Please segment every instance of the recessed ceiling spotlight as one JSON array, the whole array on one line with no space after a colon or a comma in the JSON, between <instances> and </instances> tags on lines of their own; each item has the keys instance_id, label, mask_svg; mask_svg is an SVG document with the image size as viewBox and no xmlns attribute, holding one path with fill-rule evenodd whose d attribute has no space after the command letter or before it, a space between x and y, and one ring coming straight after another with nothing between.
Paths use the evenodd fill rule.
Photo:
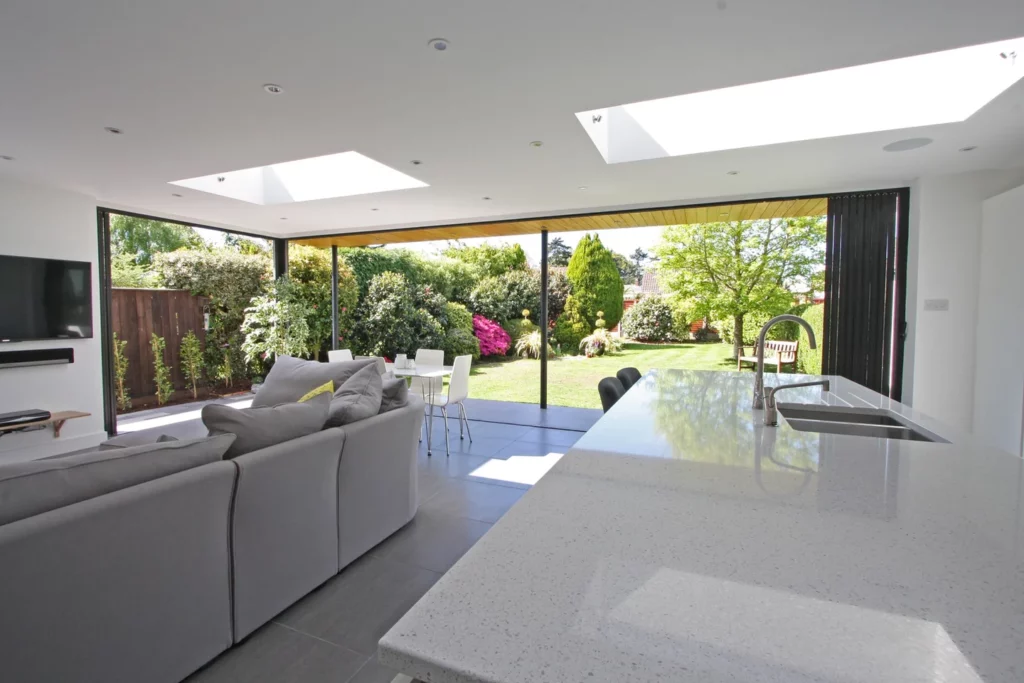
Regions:
<instances>
[{"instance_id":1,"label":"recessed ceiling spotlight","mask_svg":"<svg viewBox=\"0 0 1024 683\"><path fill-rule=\"evenodd\" d=\"M372 209L370 210L375 212L379 210L378 208L370 208Z\"/></svg>"},{"instance_id":2,"label":"recessed ceiling spotlight","mask_svg":"<svg viewBox=\"0 0 1024 683\"><path fill-rule=\"evenodd\" d=\"M738 173L740 172L733 170L725 172L727 175L734 176L740 174Z\"/></svg>"},{"instance_id":3,"label":"recessed ceiling spotlight","mask_svg":"<svg viewBox=\"0 0 1024 683\"><path fill-rule=\"evenodd\" d=\"M414 165L421 165L423 161L419 160L413 160L410 162Z\"/></svg>"},{"instance_id":4,"label":"recessed ceiling spotlight","mask_svg":"<svg viewBox=\"0 0 1024 683\"><path fill-rule=\"evenodd\" d=\"M931 144L933 140L929 138L910 138L896 141L884 146L882 150L889 152L899 152L908 151L921 148Z\"/></svg>"},{"instance_id":5,"label":"recessed ceiling spotlight","mask_svg":"<svg viewBox=\"0 0 1024 683\"><path fill-rule=\"evenodd\" d=\"M578 190L583 191L585 191L589 188L586 186L580 186L579 185Z\"/></svg>"},{"instance_id":6,"label":"recessed ceiling spotlight","mask_svg":"<svg viewBox=\"0 0 1024 683\"><path fill-rule=\"evenodd\" d=\"M123 134L123 130L119 128L115 127L105 127L104 130L109 133L116 135L119 135Z\"/></svg>"},{"instance_id":7,"label":"recessed ceiling spotlight","mask_svg":"<svg viewBox=\"0 0 1024 683\"><path fill-rule=\"evenodd\" d=\"M960 152L968 152L973 151L977 149L977 146L973 145L969 146L966 146L959 149Z\"/></svg>"},{"instance_id":8,"label":"recessed ceiling spotlight","mask_svg":"<svg viewBox=\"0 0 1024 683\"><path fill-rule=\"evenodd\" d=\"M435 50L439 51L443 51L447 50L450 44L448 40L443 38L433 38L428 41L428 45Z\"/></svg>"},{"instance_id":9,"label":"recessed ceiling spotlight","mask_svg":"<svg viewBox=\"0 0 1024 683\"><path fill-rule=\"evenodd\" d=\"M543 142L539 140L529 142L530 146L537 148L543 146Z\"/></svg>"},{"instance_id":10,"label":"recessed ceiling spotlight","mask_svg":"<svg viewBox=\"0 0 1024 683\"><path fill-rule=\"evenodd\" d=\"M171 196L178 198L181 198L183 195L179 193L171 193Z\"/></svg>"},{"instance_id":11,"label":"recessed ceiling spotlight","mask_svg":"<svg viewBox=\"0 0 1024 683\"><path fill-rule=\"evenodd\" d=\"M283 93L284 89L280 86L272 83L268 83L263 85L264 91L270 94L278 95Z\"/></svg>"},{"instance_id":12,"label":"recessed ceiling spotlight","mask_svg":"<svg viewBox=\"0 0 1024 683\"><path fill-rule=\"evenodd\" d=\"M488 201L491 200L491 197L487 196L486 196L481 199L486 200Z\"/></svg>"},{"instance_id":13,"label":"recessed ceiling spotlight","mask_svg":"<svg viewBox=\"0 0 1024 683\"><path fill-rule=\"evenodd\" d=\"M280 220L288 220L287 217L280 217Z\"/></svg>"},{"instance_id":14,"label":"recessed ceiling spotlight","mask_svg":"<svg viewBox=\"0 0 1024 683\"><path fill-rule=\"evenodd\" d=\"M0 160L9 161L14 161L15 157L7 155L0 155Z\"/></svg>"}]
</instances>

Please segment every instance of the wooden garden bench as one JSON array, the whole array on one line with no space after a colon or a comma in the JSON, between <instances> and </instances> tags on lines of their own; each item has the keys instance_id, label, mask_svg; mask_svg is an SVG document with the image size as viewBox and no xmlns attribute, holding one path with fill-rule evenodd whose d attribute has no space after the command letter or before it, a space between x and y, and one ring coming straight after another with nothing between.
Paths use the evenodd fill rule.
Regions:
<instances>
[{"instance_id":1,"label":"wooden garden bench","mask_svg":"<svg viewBox=\"0 0 1024 683\"><path fill-rule=\"evenodd\" d=\"M783 365L793 365L795 370L797 360L798 346L798 341L783 341L765 340L765 365L776 364L776 373L780 373ZM740 355L737 360L737 370L742 370L742 363L750 363L756 368L757 359L756 346L742 346ZM747 349L752 349L753 355L744 355Z\"/></svg>"}]
</instances>

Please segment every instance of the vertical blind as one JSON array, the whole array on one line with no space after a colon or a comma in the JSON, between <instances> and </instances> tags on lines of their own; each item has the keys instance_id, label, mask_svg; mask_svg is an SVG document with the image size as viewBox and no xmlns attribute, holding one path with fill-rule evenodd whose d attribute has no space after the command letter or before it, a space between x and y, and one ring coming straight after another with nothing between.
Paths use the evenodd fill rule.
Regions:
<instances>
[{"instance_id":1,"label":"vertical blind","mask_svg":"<svg viewBox=\"0 0 1024 683\"><path fill-rule=\"evenodd\" d=\"M909 189L902 189L835 195L828 198L824 318L823 373L843 376L899 401L902 385L903 340L905 333L905 300L907 221L909 209Z\"/></svg>"}]
</instances>

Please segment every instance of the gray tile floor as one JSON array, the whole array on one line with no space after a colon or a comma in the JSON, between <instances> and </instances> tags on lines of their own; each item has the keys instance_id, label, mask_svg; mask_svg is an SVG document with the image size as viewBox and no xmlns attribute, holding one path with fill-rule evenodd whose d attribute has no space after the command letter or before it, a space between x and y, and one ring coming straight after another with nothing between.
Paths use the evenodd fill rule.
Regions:
<instances>
[{"instance_id":1,"label":"gray tile floor","mask_svg":"<svg viewBox=\"0 0 1024 683\"><path fill-rule=\"evenodd\" d=\"M435 421L433 457L426 457L426 444L421 443L418 454L420 509L412 522L235 647L189 678L189 683L390 683L397 673L376 662L376 642L523 494L535 479L563 453L583 434L579 431L567 431L471 420L473 442L459 440L457 421L450 420L451 456L445 457L441 419ZM193 426L180 425L183 432Z\"/></svg>"}]
</instances>

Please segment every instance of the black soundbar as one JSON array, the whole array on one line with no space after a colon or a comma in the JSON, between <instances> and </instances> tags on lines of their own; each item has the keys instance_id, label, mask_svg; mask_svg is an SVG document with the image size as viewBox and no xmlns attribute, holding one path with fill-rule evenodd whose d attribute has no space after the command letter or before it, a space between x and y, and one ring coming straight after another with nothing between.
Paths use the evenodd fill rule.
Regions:
<instances>
[{"instance_id":1,"label":"black soundbar","mask_svg":"<svg viewBox=\"0 0 1024 683\"><path fill-rule=\"evenodd\" d=\"M6 427L21 424L49 420L51 416L51 412L36 409L0 414L0 427Z\"/></svg>"},{"instance_id":2,"label":"black soundbar","mask_svg":"<svg viewBox=\"0 0 1024 683\"><path fill-rule=\"evenodd\" d=\"M74 350L70 348L53 348L49 349L21 350L17 351L0 351L0 369L18 367L74 363Z\"/></svg>"}]
</instances>

